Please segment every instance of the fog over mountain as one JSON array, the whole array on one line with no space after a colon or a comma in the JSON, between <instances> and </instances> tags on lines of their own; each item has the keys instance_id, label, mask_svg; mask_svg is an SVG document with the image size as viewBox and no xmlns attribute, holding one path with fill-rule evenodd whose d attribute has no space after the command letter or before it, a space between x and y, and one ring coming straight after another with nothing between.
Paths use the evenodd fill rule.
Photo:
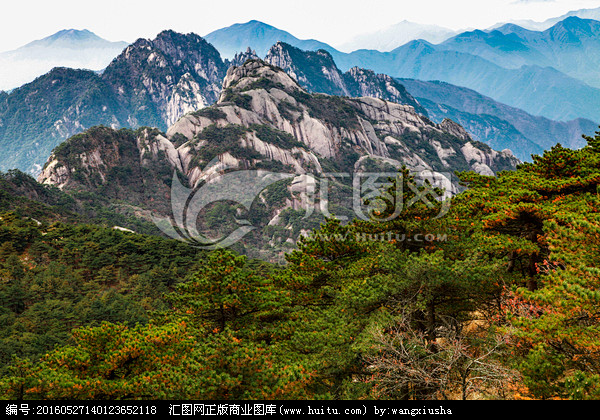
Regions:
<instances>
[{"instance_id":1,"label":"fog over mountain","mask_svg":"<svg viewBox=\"0 0 600 420\"><path fill-rule=\"evenodd\" d=\"M438 44L459 33L459 31L436 25L428 25L411 22L404 20L403 21L383 29L373 32L357 35L350 40L338 46L338 49L344 52L351 52L360 49L368 49L388 52L413 40L422 39L434 44Z\"/></svg>"},{"instance_id":2,"label":"fog over mountain","mask_svg":"<svg viewBox=\"0 0 600 420\"><path fill-rule=\"evenodd\" d=\"M548 19L544 21L540 22L529 19L523 20L516 20L508 22L497 23L488 29L491 30L498 28L508 23L515 24L527 29L535 31L543 31L553 26L557 23L569 17L578 17L584 19L600 20L600 7L597 8L574 10L560 16Z\"/></svg>"},{"instance_id":3,"label":"fog over mountain","mask_svg":"<svg viewBox=\"0 0 600 420\"><path fill-rule=\"evenodd\" d=\"M101 38L87 30L65 29L47 37L30 43L12 51L0 53L0 90L8 90L13 89L31 81L55 67L66 67L99 71L105 68L128 44L124 42L111 42Z\"/></svg>"}]
</instances>

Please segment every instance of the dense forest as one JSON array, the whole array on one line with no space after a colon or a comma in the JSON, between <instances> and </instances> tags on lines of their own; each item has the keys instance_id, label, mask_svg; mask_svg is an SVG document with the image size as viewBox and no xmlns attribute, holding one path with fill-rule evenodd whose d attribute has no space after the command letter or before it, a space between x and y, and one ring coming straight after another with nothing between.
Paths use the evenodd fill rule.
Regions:
<instances>
[{"instance_id":1,"label":"dense forest","mask_svg":"<svg viewBox=\"0 0 600 420\"><path fill-rule=\"evenodd\" d=\"M373 220L344 224L330 218L286 256L286 265L274 265L251 259L227 249L206 252L177 241L125 231L62 216L54 203L40 204L34 218L32 200L9 199L18 192L4 190L0 196L3 212L0 216L0 397L11 399L598 399L600 392L600 132L578 151L556 146L513 171L502 171L495 177L466 172L458 174L466 190L452 198L447 215L437 218L444 203L423 200L429 185L413 188L411 175L403 169L388 191L383 191ZM401 216L381 223L401 199L404 204ZM46 209L47 219L37 218Z\"/></svg>"}]
</instances>

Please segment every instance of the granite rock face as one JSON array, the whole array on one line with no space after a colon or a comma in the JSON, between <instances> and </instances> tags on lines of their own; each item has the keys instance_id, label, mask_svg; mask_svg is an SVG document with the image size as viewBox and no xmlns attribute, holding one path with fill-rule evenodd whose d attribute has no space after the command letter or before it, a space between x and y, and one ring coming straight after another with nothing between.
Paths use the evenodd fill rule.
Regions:
<instances>
[{"instance_id":1,"label":"granite rock face","mask_svg":"<svg viewBox=\"0 0 600 420\"><path fill-rule=\"evenodd\" d=\"M243 65L246 61L261 58L257 54L255 50L252 50L249 46L244 52L240 52L236 53L234 57L230 60L226 62L229 67L233 66L237 67Z\"/></svg>"},{"instance_id":2,"label":"granite rock face","mask_svg":"<svg viewBox=\"0 0 600 420\"><path fill-rule=\"evenodd\" d=\"M107 127L95 127L70 139L55 149L38 179L41 183L54 185L63 190L98 194L139 214L151 212L162 220L167 220L173 210L173 174L190 192L218 181L218 187L210 187L213 195L234 187L225 180L228 174L243 173L276 174L278 181L274 190L266 189L258 194L255 205L247 217L255 223L270 227L247 241L245 250L260 258L276 259L275 254L282 255L286 246L293 246L300 234L318 226L319 218L328 214L330 206L335 213L353 211L351 196L339 203L334 201L352 188L352 177L357 174L394 173L403 166L418 174L427 174L445 188L448 195L456 193L459 187L452 175L454 171L472 170L485 175L494 175L496 171L514 168L519 161L508 151L498 152L481 143L472 140L462 127L448 119L436 125L412 106L369 96L353 98L308 92L284 70L262 60L250 59L241 66L231 66L225 76L219 98L214 105L186 114L164 132L149 128L115 130ZM248 208L220 207L219 216L233 212L242 218ZM331 196L322 196L324 179L330 184ZM314 215L306 220L299 216L303 211ZM319 200L314 199L317 188L321 191Z\"/></svg>"},{"instance_id":3,"label":"granite rock face","mask_svg":"<svg viewBox=\"0 0 600 420\"><path fill-rule=\"evenodd\" d=\"M202 168L212 159L227 159L230 166L247 168L256 166L259 161L277 162L278 168L298 173L322 172L323 162L334 162L339 171L360 170L365 160L379 161L383 166L406 167L414 171L425 170L448 173L458 170L473 170L486 175L493 175L496 171L513 168L519 161L508 151L498 152L481 143L473 141L461 126L450 120L435 124L409 106L371 97L349 98L307 93L286 71L257 59L246 61L243 65L230 67L224 79L221 93L216 105L187 114L171 126L164 134L156 130L145 129L135 132L135 147L131 148L132 157L141 167L153 162L180 172L193 187L202 180ZM104 132L111 140L107 142L94 141L73 159L62 158L66 151L77 146L79 140L75 137L52 154L39 178L41 182L64 188L81 183L81 176L73 177L69 175L83 169L96 179L106 180L112 167L121 165L113 160L122 154L113 137Z\"/></svg>"},{"instance_id":4,"label":"granite rock face","mask_svg":"<svg viewBox=\"0 0 600 420\"><path fill-rule=\"evenodd\" d=\"M194 34L183 35L172 31L163 31L153 40L140 39L125 49L111 64L102 75L116 96L118 100L130 113L127 118L132 127L148 124L147 120L152 117L159 122L154 125L160 128L168 127L187 112L199 109L214 103L219 95L222 81L227 68L216 49L202 38Z\"/></svg>"},{"instance_id":5,"label":"granite rock face","mask_svg":"<svg viewBox=\"0 0 600 420\"><path fill-rule=\"evenodd\" d=\"M185 35L166 30L152 40L140 39L125 48L100 75L93 71L57 68L8 94L0 93L0 146L4 152L0 158L0 171L16 168L37 175L53 149L65 140L94 126L102 125L114 128L137 128L141 126L151 126L165 130L186 113L211 105L218 99L227 67L214 47L197 35L191 34Z\"/></svg>"},{"instance_id":6,"label":"granite rock face","mask_svg":"<svg viewBox=\"0 0 600 420\"><path fill-rule=\"evenodd\" d=\"M354 67L344 73L340 71L331 55L326 50L310 51L304 51L283 42L278 42L269 51L265 57L265 61L284 70L304 88L310 92L352 97L361 97L365 96L383 99L394 102L413 106L417 112L427 115L427 113L417 100L408 93L402 84L389 76L358 67Z\"/></svg>"}]
</instances>

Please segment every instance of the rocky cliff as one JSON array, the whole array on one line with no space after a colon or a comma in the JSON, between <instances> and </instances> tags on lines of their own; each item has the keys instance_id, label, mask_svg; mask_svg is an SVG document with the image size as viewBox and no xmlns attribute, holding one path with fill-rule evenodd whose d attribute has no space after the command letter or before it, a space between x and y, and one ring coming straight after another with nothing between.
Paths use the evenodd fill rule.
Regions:
<instances>
[{"instance_id":1,"label":"rocky cliff","mask_svg":"<svg viewBox=\"0 0 600 420\"><path fill-rule=\"evenodd\" d=\"M482 143L473 141L462 127L448 119L435 125L411 106L368 97L346 98L321 94L310 94L283 70L260 60L251 60L239 67L232 67L228 70L219 99L215 105L186 115L163 133L157 130L117 131L107 128L98 128L73 138L55 150L39 178L39 182L55 185L64 190L83 190L98 192L141 208L152 210L165 217L169 214L172 173L177 173L182 183L192 189L203 185L209 177L223 170L259 169L291 175L290 182L278 189L277 200L262 199L261 210L255 210L252 216L256 223L270 226L269 238L256 239L259 248L277 247L275 243L294 241L302 229L309 228L314 221L303 223L297 216L292 223L284 210L297 211L311 204L306 191L298 191L310 181L306 178L319 179L333 172L351 174L363 172L393 171L404 165L415 171L435 172L450 177L454 170L474 170L487 176L501 170L514 168L518 161L510 152L495 152ZM456 192L456 182L447 183L450 192ZM345 189L340 183L337 194Z\"/></svg>"},{"instance_id":2,"label":"rocky cliff","mask_svg":"<svg viewBox=\"0 0 600 420\"><path fill-rule=\"evenodd\" d=\"M386 75L376 73L370 70L354 67L345 73L341 72L328 52L324 50L312 51L304 51L283 42L277 42L269 51L265 57L265 61L284 70L302 86L310 92L323 93L333 95L353 97L361 97L366 96L384 99L393 102L410 105L419 113L427 115L425 110L414 97L409 94L401 83Z\"/></svg>"},{"instance_id":3,"label":"rocky cliff","mask_svg":"<svg viewBox=\"0 0 600 420\"><path fill-rule=\"evenodd\" d=\"M100 74L91 71L58 68L9 93L0 94L0 146L4 152L0 156L0 171L15 168L37 174L53 149L67 138L96 125L103 125L115 128L136 128L140 126L153 126L164 130L183 115L214 103L219 97L222 81L227 69L217 50L197 35L191 34L185 35L165 30L153 40L141 39L129 46Z\"/></svg>"},{"instance_id":4,"label":"rocky cliff","mask_svg":"<svg viewBox=\"0 0 600 420\"><path fill-rule=\"evenodd\" d=\"M235 67L243 65L246 61L261 58L257 54L255 50L253 50L249 47L243 52L237 52L231 60L225 60L226 64L230 67L234 66Z\"/></svg>"},{"instance_id":5,"label":"rocky cliff","mask_svg":"<svg viewBox=\"0 0 600 420\"><path fill-rule=\"evenodd\" d=\"M132 127L143 125L153 125L160 128L168 127L184 114L207 106L215 102L219 95L221 84L227 68L216 49L202 38L194 34L183 35L172 31L163 31L153 40L140 39L125 49L111 64L101 76L109 84L121 104L131 111L127 119ZM151 119L156 119L156 124L148 124Z\"/></svg>"}]
</instances>

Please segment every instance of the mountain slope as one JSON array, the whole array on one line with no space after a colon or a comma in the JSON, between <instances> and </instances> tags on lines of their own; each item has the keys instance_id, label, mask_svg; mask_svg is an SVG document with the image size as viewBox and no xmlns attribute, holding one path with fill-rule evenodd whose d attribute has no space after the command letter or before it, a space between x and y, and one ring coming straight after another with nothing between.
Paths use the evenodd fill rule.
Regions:
<instances>
[{"instance_id":1,"label":"mountain slope","mask_svg":"<svg viewBox=\"0 0 600 420\"><path fill-rule=\"evenodd\" d=\"M416 111L426 115L426 111L406 90L402 85L392 78L383 74L376 74L370 70L354 67L345 73L341 72L334 61L332 56L326 50L310 51L305 51L282 42L277 42L269 51L265 57L265 61L282 69L299 82L301 86L311 92L325 93L331 95L358 97L368 96L387 100L393 102L413 106Z\"/></svg>"},{"instance_id":2,"label":"mountain slope","mask_svg":"<svg viewBox=\"0 0 600 420\"><path fill-rule=\"evenodd\" d=\"M530 154L539 154L542 150L550 148L560 141L564 145L571 148L579 148L586 144L581 134L592 135L597 128L597 124L589 120L580 119L564 122L550 120L543 117L533 116L519 109L498 102L475 91L442 82L428 82L411 79L398 80L412 93L427 110L432 119L438 120L450 118L458 122L478 139L497 149L510 148L521 160L529 160Z\"/></svg>"},{"instance_id":3,"label":"mountain slope","mask_svg":"<svg viewBox=\"0 0 600 420\"><path fill-rule=\"evenodd\" d=\"M46 38L32 42L16 50L0 53L0 90L9 90L30 82L56 67L82 68L97 71L104 69L128 44L124 42L109 42L86 30L77 30L71 29L60 31Z\"/></svg>"},{"instance_id":4,"label":"mountain slope","mask_svg":"<svg viewBox=\"0 0 600 420\"><path fill-rule=\"evenodd\" d=\"M183 35L172 31L163 31L153 40L140 39L126 49L109 65L101 77L110 86L121 104L131 111L128 119L130 126L150 125L164 129L176 121L181 115L204 107L215 102L219 95L221 83L227 69L216 49L202 38L194 34Z\"/></svg>"},{"instance_id":5,"label":"mountain slope","mask_svg":"<svg viewBox=\"0 0 600 420\"><path fill-rule=\"evenodd\" d=\"M446 104L438 103L420 97L419 100L427 109L432 121L437 122L441 121L446 118L456 121L464 127L474 139L481 141L487 144L495 150L502 150L507 149L512 151L517 157L523 161L530 161L533 154L542 154L543 148L529 139L520 132L510 123L495 116L487 114L477 114L466 112L460 109L452 107Z\"/></svg>"},{"instance_id":6,"label":"mountain slope","mask_svg":"<svg viewBox=\"0 0 600 420\"><path fill-rule=\"evenodd\" d=\"M141 129L134 133L97 128L72 138L54 151L39 178L40 182L57 186L65 191L88 191L128 203L136 208L154 211L158 217L169 217L171 206L171 184L173 173L177 173L181 182L189 188L213 185L209 181L227 169L246 171L256 169L283 174L289 179L274 190L267 190L252 207L217 207L207 211L205 228L234 226L235 222L224 220L229 213L235 219L244 218L267 229L241 242L248 252L256 252L264 257L280 251L282 244L295 241L302 230L317 226L322 214L303 220L302 210L311 212L328 207L338 215L352 217L352 195L344 197L351 187L332 176L330 198L321 195L319 203L311 201L308 185L328 173L391 172L404 165L415 171L434 172L447 177L444 185L452 192L457 192L457 185L451 174L455 170L472 170L489 175L501 170L514 168L519 161L507 152L495 152L482 143L473 141L461 127L449 120L434 124L414 111L412 107L373 98L344 98L320 94L309 94L283 70L259 60L250 60L240 67L231 67L224 81L222 94L215 105L183 117L164 134L155 130ZM234 186L219 183L217 178L213 194L220 194ZM224 219L215 225L217 214Z\"/></svg>"},{"instance_id":7,"label":"mountain slope","mask_svg":"<svg viewBox=\"0 0 600 420\"><path fill-rule=\"evenodd\" d=\"M596 87L600 87L600 76L597 70L600 64L600 22L576 17L569 17L542 32L531 31L509 24L488 32L480 31L465 32L442 43L436 48L450 50L477 55L505 68L518 68L524 65L550 66L574 78Z\"/></svg>"},{"instance_id":8,"label":"mountain slope","mask_svg":"<svg viewBox=\"0 0 600 420\"><path fill-rule=\"evenodd\" d=\"M217 48L224 58L232 59L236 53L244 51L248 48L253 49L259 57L264 57L272 46L278 42L281 41L301 49L313 51L320 49L324 49L328 51L334 48L326 44L315 40L301 40L289 33L254 19L248 22L241 24L236 24L211 32L203 37Z\"/></svg>"},{"instance_id":9,"label":"mountain slope","mask_svg":"<svg viewBox=\"0 0 600 420\"><path fill-rule=\"evenodd\" d=\"M0 146L3 152L0 167L3 171L14 168L39 171L52 149L69 136L92 126L102 124L110 126L120 126L126 124L125 115L109 87L96 73L85 70L76 70L64 68L57 68L32 82L0 98Z\"/></svg>"},{"instance_id":10,"label":"mountain slope","mask_svg":"<svg viewBox=\"0 0 600 420\"><path fill-rule=\"evenodd\" d=\"M0 160L0 171L15 168L37 174L53 148L69 137L95 125L104 125L116 128L136 128L142 125L154 126L164 130L185 113L194 111L216 101L220 93L221 84L227 68L214 48L199 36L192 34L185 35L165 30L153 40L140 39L125 49L106 69L101 75L90 71L60 68L56 69L28 84L0 96L0 146L8 153L3 153Z\"/></svg>"}]
</instances>

